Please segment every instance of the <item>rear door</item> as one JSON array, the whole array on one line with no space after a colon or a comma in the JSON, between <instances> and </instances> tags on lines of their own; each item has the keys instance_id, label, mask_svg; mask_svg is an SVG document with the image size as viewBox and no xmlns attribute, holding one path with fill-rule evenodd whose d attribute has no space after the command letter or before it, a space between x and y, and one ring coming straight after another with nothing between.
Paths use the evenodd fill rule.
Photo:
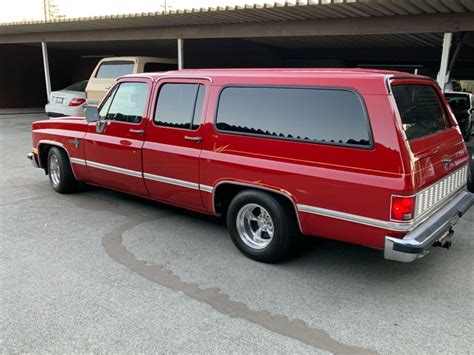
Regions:
<instances>
[{"instance_id":1,"label":"rear door","mask_svg":"<svg viewBox=\"0 0 474 355\"><path fill-rule=\"evenodd\" d=\"M144 196L147 193L142 174L142 162L141 151L143 144L147 118L148 99L152 80L146 79L133 78L118 83L103 102L99 110L99 114L105 121L105 127L103 132L97 132L95 123L90 123L84 141L84 148L86 161L90 174L90 181L96 184Z\"/></svg>"},{"instance_id":2,"label":"rear door","mask_svg":"<svg viewBox=\"0 0 474 355\"><path fill-rule=\"evenodd\" d=\"M412 154L412 167L414 175L414 188L418 191L456 172L467 164L467 151L455 120L441 92L436 84L429 80L399 80L392 81L392 90L407 143ZM451 194L462 185L462 174L456 175L457 181L448 181L450 185L446 187L446 191L439 193Z\"/></svg>"},{"instance_id":3,"label":"rear door","mask_svg":"<svg viewBox=\"0 0 474 355\"><path fill-rule=\"evenodd\" d=\"M202 133L203 127L201 119L204 117L206 97L208 92L208 82L203 80L167 79L160 81L155 90L153 101L152 118L149 122L146 131L146 139L143 149L143 170L146 185L150 195L155 198L181 206L197 210L204 210L199 188L199 160L202 142L205 138Z\"/></svg>"}]
</instances>

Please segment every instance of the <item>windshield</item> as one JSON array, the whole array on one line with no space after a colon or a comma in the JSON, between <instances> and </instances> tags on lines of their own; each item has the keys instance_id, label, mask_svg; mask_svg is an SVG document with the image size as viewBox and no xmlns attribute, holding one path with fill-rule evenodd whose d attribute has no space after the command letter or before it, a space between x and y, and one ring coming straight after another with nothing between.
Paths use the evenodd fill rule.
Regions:
<instances>
[{"instance_id":1,"label":"windshield","mask_svg":"<svg viewBox=\"0 0 474 355\"><path fill-rule=\"evenodd\" d=\"M85 92L86 87L88 82L87 80L83 80L85 81L78 82L71 85L65 88L64 90L75 91L81 92Z\"/></svg>"},{"instance_id":2,"label":"windshield","mask_svg":"<svg viewBox=\"0 0 474 355\"><path fill-rule=\"evenodd\" d=\"M469 109L470 105L469 99L468 95L458 94L445 94L446 99L448 100L449 104L453 110L465 110Z\"/></svg>"},{"instance_id":3,"label":"windshield","mask_svg":"<svg viewBox=\"0 0 474 355\"><path fill-rule=\"evenodd\" d=\"M434 87L427 85L415 85L410 84L406 85L393 85L393 93L407 138L411 140L430 135L449 128L449 123L446 112L440 99Z\"/></svg>"}]
</instances>

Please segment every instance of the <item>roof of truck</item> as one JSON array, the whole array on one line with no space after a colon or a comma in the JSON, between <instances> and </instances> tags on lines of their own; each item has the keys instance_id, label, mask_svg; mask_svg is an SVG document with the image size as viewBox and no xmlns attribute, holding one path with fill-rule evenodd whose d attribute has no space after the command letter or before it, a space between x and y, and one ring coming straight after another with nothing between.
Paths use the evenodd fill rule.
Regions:
<instances>
[{"instance_id":1,"label":"roof of truck","mask_svg":"<svg viewBox=\"0 0 474 355\"><path fill-rule=\"evenodd\" d=\"M165 76L198 77L218 78L249 77L270 77L275 78L277 72L277 77L296 78L349 78L385 78L388 76L395 78L405 78L432 79L428 77L412 74L404 72L385 70L350 68L326 68L322 69L318 68L253 68L251 69L187 69L172 71L152 73L127 75L127 77L141 77L146 76L154 79L158 79Z\"/></svg>"}]
</instances>

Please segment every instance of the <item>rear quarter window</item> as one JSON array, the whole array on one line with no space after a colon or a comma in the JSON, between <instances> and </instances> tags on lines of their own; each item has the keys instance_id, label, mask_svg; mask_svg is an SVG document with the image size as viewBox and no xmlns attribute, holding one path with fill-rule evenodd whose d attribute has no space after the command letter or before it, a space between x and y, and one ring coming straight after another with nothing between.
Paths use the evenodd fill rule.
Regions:
<instances>
[{"instance_id":1,"label":"rear quarter window","mask_svg":"<svg viewBox=\"0 0 474 355\"><path fill-rule=\"evenodd\" d=\"M111 62L105 62L101 64L96 74L96 78L109 79L114 79L124 75L130 74L133 72L134 62L130 61L115 61Z\"/></svg>"},{"instance_id":2,"label":"rear quarter window","mask_svg":"<svg viewBox=\"0 0 474 355\"><path fill-rule=\"evenodd\" d=\"M429 85L424 85L408 84L406 85L395 85L392 87L393 95L395 99L406 136L408 140L412 140L431 135L449 128L450 126L444 106L434 87Z\"/></svg>"},{"instance_id":3,"label":"rear quarter window","mask_svg":"<svg viewBox=\"0 0 474 355\"><path fill-rule=\"evenodd\" d=\"M360 96L351 90L341 89L294 87L227 87L221 91L216 119L216 129L225 132L260 136L269 138L301 141L311 143L316 143L368 148L372 146L369 124L364 105Z\"/></svg>"}]
</instances>

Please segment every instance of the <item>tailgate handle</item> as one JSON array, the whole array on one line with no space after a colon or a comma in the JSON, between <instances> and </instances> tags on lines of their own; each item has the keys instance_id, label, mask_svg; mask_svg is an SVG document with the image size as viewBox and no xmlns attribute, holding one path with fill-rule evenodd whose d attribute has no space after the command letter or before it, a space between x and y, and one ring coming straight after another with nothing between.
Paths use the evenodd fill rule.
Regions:
<instances>
[{"instance_id":1,"label":"tailgate handle","mask_svg":"<svg viewBox=\"0 0 474 355\"><path fill-rule=\"evenodd\" d=\"M129 131L130 133L134 133L139 135L143 135L144 134L144 130L134 129L130 129Z\"/></svg>"},{"instance_id":2,"label":"tailgate handle","mask_svg":"<svg viewBox=\"0 0 474 355\"><path fill-rule=\"evenodd\" d=\"M188 136L184 136L184 139L187 140L194 141L196 143L200 143L202 139L202 137L196 137Z\"/></svg>"}]
</instances>

